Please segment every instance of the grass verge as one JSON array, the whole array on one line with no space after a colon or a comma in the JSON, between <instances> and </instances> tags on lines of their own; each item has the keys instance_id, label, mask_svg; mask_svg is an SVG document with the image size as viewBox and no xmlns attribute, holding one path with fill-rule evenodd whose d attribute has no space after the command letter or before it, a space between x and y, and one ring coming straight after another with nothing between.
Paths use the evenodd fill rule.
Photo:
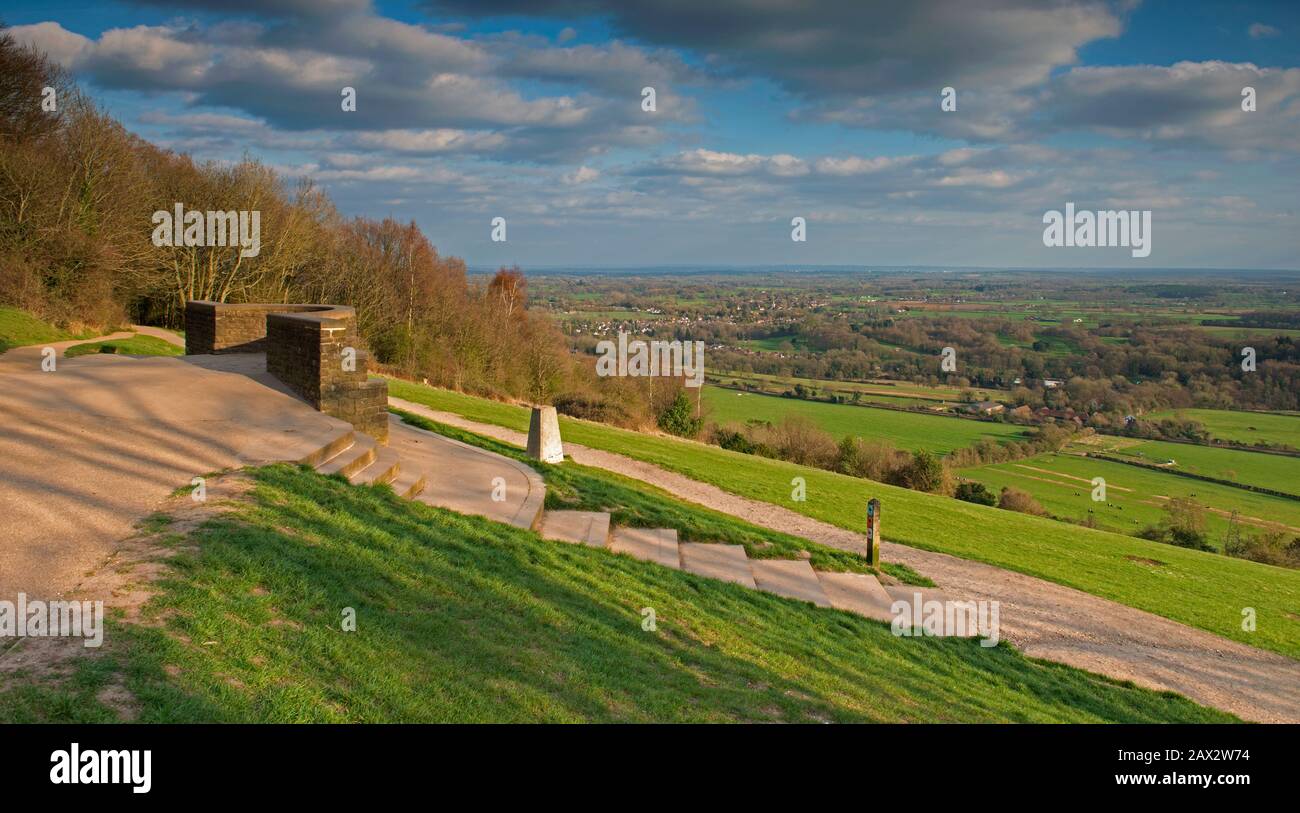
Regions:
<instances>
[{"instance_id":1,"label":"grass verge","mask_svg":"<svg viewBox=\"0 0 1300 813\"><path fill-rule=\"evenodd\" d=\"M128 338L83 344L68 348L63 355L70 357L101 353L114 353L126 355L165 356L178 356L184 354L184 348L152 336L137 334Z\"/></svg>"}]
</instances>

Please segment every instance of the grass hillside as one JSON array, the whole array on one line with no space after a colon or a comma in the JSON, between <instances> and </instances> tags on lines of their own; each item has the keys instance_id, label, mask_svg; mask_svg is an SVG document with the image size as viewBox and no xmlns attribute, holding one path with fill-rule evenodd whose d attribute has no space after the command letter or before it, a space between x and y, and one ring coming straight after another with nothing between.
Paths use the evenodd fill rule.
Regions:
<instances>
[{"instance_id":1,"label":"grass hillside","mask_svg":"<svg viewBox=\"0 0 1300 813\"><path fill-rule=\"evenodd\" d=\"M1195 626L1255 646L1300 658L1300 572L1190 550L930 495L779 461L731 452L703 444L623 430L591 422L560 418L563 439L653 463L739 495L779 505L840 527L862 530L866 501L873 496L882 499L884 539L981 561L1053 581ZM527 431L528 413L524 408L390 379L390 394L483 422ZM797 476L806 480L807 501L791 501L791 479ZM1258 624L1254 633L1241 630L1242 608L1255 608Z\"/></svg>"},{"instance_id":2,"label":"grass hillside","mask_svg":"<svg viewBox=\"0 0 1300 813\"><path fill-rule=\"evenodd\" d=\"M973 640L896 638L888 625L574 545L543 541L531 532L398 499L386 486L357 487L285 464L251 471L256 484L249 499L193 532L159 584L162 591L144 609L145 625L114 623L103 653L82 658L74 676L57 686L18 674L0 692L0 722L112 720L100 694L117 680L134 696L141 722L565 722L882 721L1221 722L1233 719L1173 695L1140 689L1059 665L1029 660L1008 646L985 648ZM341 630L344 609L356 611L356 631ZM643 630L644 608L654 609L656 629Z\"/></svg>"},{"instance_id":3,"label":"grass hillside","mask_svg":"<svg viewBox=\"0 0 1300 813\"><path fill-rule=\"evenodd\" d=\"M733 544L742 545L751 559L795 559L805 552L811 565L817 570L874 573L862 556L748 523L735 517L676 499L667 491L617 474L567 461L564 465L549 465L529 458L520 448L399 410L392 410L409 424L519 461L541 473L547 485L546 506L548 510L600 511L610 513L613 526L678 529L679 541ZM902 564L882 563L882 571L905 583L934 586L932 582Z\"/></svg>"},{"instance_id":4,"label":"grass hillside","mask_svg":"<svg viewBox=\"0 0 1300 813\"><path fill-rule=\"evenodd\" d=\"M14 308L0 307L0 352L4 352L12 348L47 342L55 342L88 337L86 335L73 333L57 327L41 320L24 311Z\"/></svg>"},{"instance_id":5,"label":"grass hillside","mask_svg":"<svg viewBox=\"0 0 1300 813\"><path fill-rule=\"evenodd\" d=\"M720 424L757 420L776 423L787 417L796 416L807 418L837 438L849 435L888 440L899 448L911 451L922 449L944 454L986 438L997 440L1025 438L1025 429L1014 425L986 422L845 404L838 404L743 392L715 387L705 387L703 397L710 410L710 419Z\"/></svg>"},{"instance_id":6,"label":"grass hillside","mask_svg":"<svg viewBox=\"0 0 1300 813\"><path fill-rule=\"evenodd\" d=\"M1214 439L1249 445L1259 442L1281 444L1300 449L1300 416L1279 414L1206 409L1184 409L1155 412L1146 417L1153 419L1172 417L1196 421L1202 424Z\"/></svg>"}]
</instances>

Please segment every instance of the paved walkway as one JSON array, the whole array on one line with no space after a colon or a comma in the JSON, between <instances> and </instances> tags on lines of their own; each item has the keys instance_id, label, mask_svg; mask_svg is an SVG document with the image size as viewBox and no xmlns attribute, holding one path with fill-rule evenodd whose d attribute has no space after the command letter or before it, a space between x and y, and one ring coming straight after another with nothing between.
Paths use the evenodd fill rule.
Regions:
<instances>
[{"instance_id":1,"label":"paved walkway","mask_svg":"<svg viewBox=\"0 0 1300 813\"><path fill-rule=\"evenodd\" d=\"M1000 601L1001 634L1027 655L1056 661L1156 689L1175 691L1200 703L1234 713L1245 719L1264 722L1300 722L1300 663L1280 655L1255 648L1130 607L1063 586L990 565L886 542L881 551L886 560L906 564L934 580L945 591L966 599ZM617 454L565 442L565 453L575 462L612 471L661 487L682 498L760 525L845 550L863 551L864 536L796 513L782 507L744 498L664 469ZM484 424L392 397L391 405L448 424L519 446L526 446L526 434L494 425Z\"/></svg>"},{"instance_id":2,"label":"paved walkway","mask_svg":"<svg viewBox=\"0 0 1300 813\"><path fill-rule=\"evenodd\" d=\"M193 362L204 357L133 357L101 354L59 359L55 372L40 372L40 349L18 348L0 356L0 413L6 416L6 430L0 444L0 598L23 591L35 598L51 598L69 589L166 496L196 476L257 461L298 459L351 426L322 414L300 400L240 375L208 370Z\"/></svg>"},{"instance_id":3,"label":"paved walkway","mask_svg":"<svg viewBox=\"0 0 1300 813\"><path fill-rule=\"evenodd\" d=\"M394 416L390 416L390 432L388 448L398 453L402 470L424 472L425 486L413 499L432 505L467 514L477 515L525 529L533 527L543 507L545 492L543 480L534 469L516 461L467 444L407 425Z\"/></svg>"},{"instance_id":4,"label":"paved walkway","mask_svg":"<svg viewBox=\"0 0 1300 813\"><path fill-rule=\"evenodd\" d=\"M64 594L104 560L135 525L177 488L190 485L192 478L228 468L281 460L321 463L355 446L351 425L316 411L266 371L263 354L168 357L136 357L108 353L58 359L55 372L41 371L42 347L53 346L59 353L80 341L14 349L0 356L0 411L7 419L0 442L0 599L12 599L19 591L43 600ZM378 463L400 458L405 487L422 482L416 500L530 528L543 508L544 486L537 472L516 461L393 421L395 433L374 458ZM166 331L138 329L173 342L184 341ZM130 336L124 333L87 341Z\"/></svg>"},{"instance_id":5,"label":"paved walkway","mask_svg":"<svg viewBox=\"0 0 1300 813\"><path fill-rule=\"evenodd\" d=\"M154 337L183 348L185 345L185 338L172 331L165 329L151 326L137 325L131 325L131 330L139 334Z\"/></svg>"}]
</instances>

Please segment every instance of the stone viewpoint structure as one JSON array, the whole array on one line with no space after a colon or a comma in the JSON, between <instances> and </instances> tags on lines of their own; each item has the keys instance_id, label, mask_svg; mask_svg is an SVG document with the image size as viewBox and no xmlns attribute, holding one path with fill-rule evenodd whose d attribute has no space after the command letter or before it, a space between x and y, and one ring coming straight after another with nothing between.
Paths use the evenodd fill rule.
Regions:
<instances>
[{"instance_id":1,"label":"stone viewpoint structure","mask_svg":"<svg viewBox=\"0 0 1300 813\"><path fill-rule=\"evenodd\" d=\"M368 353L360 348L355 323L355 312L351 307L314 304L234 304L192 300L186 303L186 354L266 353L266 370L318 410L352 424L357 429L386 444L388 436L387 383L368 379Z\"/></svg>"},{"instance_id":2,"label":"stone viewpoint structure","mask_svg":"<svg viewBox=\"0 0 1300 813\"><path fill-rule=\"evenodd\" d=\"M531 411L526 451L529 457L551 464L563 462L563 451L556 407L552 406L534 406Z\"/></svg>"}]
</instances>

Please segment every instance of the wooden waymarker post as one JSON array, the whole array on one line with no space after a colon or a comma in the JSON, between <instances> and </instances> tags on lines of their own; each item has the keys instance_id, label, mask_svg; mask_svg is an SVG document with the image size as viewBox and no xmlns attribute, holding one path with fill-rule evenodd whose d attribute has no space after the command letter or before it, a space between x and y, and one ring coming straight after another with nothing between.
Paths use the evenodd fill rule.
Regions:
<instances>
[{"instance_id":1,"label":"wooden waymarker post","mask_svg":"<svg viewBox=\"0 0 1300 813\"><path fill-rule=\"evenodd\" d=\"M872 567L879 567L881 538L880 534L880 519L881 505L879 499L873 498L868 502L867 511L867 545L866 558Z\"/></svg>"}]
</instances>

